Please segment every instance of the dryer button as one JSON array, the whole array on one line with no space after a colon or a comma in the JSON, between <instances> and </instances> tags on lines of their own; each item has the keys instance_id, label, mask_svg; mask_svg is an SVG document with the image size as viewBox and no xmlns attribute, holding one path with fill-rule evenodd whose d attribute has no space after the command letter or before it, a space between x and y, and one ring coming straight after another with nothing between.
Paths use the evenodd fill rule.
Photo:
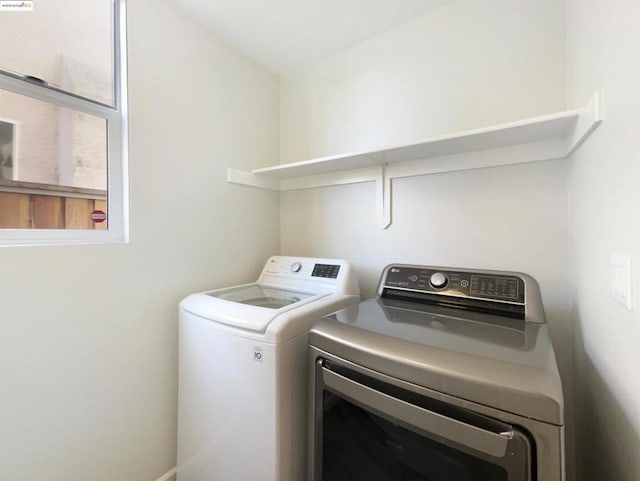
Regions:
<instances>
[{"instance_id":1,"label":"dryer button","mask_svg":"<svg viewBox=\"0 0 640 481\"><path fill-rule=\"evenodd\" d=\"M447 276L443 273L439 272L436 272L430 276L430 283L432 287L437 288L443 288L447 285L448 281L448 280Z\"/></svg>"},{"instance_id":2,"label":"dryer button","mask_svg":"<svg viewBox=\"0 0 640 481\"><path fill-rule=\"evenodd\" d=\"M296 273L300 271L302 267L302 264L299 262L293 262L291 266L291 272Z\"/></svg>"}]
</instances>

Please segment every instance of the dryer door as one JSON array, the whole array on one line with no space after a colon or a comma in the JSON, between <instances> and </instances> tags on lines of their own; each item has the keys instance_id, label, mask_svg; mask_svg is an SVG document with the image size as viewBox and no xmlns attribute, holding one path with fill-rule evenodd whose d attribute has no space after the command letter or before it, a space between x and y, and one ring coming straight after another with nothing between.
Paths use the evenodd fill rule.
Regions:
<instances>
[{"instance_id":1,"label":"dryer door","mask_svg":"<svg viewBox=\"0 0 640 481\"><path fill-rule=\"evenodd\" d=\"M428 481L531 481L533 464L531 443L526 433L514 427L483 415L423 396L412 390L402 388L399 380L392 384L341 365L334 361L318 360L315 368L314 431L311 437L312 449L312 481L393 481L397 480Z\"/></svg>"}]
</instances>

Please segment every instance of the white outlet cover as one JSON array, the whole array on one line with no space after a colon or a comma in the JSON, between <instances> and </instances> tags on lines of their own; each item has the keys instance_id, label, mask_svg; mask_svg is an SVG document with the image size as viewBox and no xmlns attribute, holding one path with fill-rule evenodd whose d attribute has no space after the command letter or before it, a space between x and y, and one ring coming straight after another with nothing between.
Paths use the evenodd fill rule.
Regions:
<instances>
[{"instance_id":1,"label":"white outlet cover","mask_svg":"<svg viewBox=\"0 0 640 481\"><path fill-rule=\"evenodd\" d=\"M612 278L612 282L611 286L612 290L612 294L615 301L624 306L629 310L633 310L632 298L631 271L631 256L616 253L611 255Z\"/></svg>"}]
</instances>

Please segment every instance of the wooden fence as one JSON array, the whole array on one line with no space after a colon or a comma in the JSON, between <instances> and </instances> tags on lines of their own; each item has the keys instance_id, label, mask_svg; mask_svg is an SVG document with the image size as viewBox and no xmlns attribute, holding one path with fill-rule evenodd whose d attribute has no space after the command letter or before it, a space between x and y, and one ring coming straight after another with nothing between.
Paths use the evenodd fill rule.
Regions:
<instances>
[{"instance_id":1,"label":"wooden fence","mask_svg":"<svg viewBox=\"0 0 640 481\"><path fill-rule=\"evenodd\" d=\"M99 190L21 182L0 180L0 228L9 229L107 229L107 222L98 223L91 220L91 213L95 210L107 211L107 200L106 192Z\"/></svg>"}]
</instances>

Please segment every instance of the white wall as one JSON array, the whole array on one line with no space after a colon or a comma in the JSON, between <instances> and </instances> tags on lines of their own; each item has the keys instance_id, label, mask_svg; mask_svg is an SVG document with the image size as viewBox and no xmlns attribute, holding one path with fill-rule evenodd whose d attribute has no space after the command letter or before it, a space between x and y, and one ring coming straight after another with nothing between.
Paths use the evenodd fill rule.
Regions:
<instances>
[{"instance_id":1,"label":"white wall","mask_svg":"<svg viewBox=\"0 0 640 481\"><path fill-rule=\"evenodd\" d=\"M402 26L282 78L281 85L281 162L287 162L409 141L528 117L564 109L564 18L563 3L556 0L457 0Z\"/></svg>"},{"instance_id":2,"label":"white wall","mask_svg":"<svg viewBox=\"0 0 640 481\"><path fill-rule=\"evenodd\" d=\"M563 110L565 106L565 3L554 0L458 0L425 16L286 77L281 81L281 161L288 161L376 147ZM396 262L517 270L531 274L540 282L564 385L567 404L569 475L573 473L572 402L573 375L572 330L567 269L566 160L393 180L393 224L385 231L375 225L375 191L372 183L282 193L281 202L282 254L344 257L355 263L365 296L371 296L383 265Z\"/></svg>"},{"instance_id":3,"label":"white wall","mask_svg":"<svg viewBox=\"0 0 640 481\"><path fill-rule=\"evenodd\" d=\"M640 224L638 213L640 202L640 33L638 26L640 4L634 0L567 0L567 20L568 95L571 106L581 105L596 88L601 91L603 123L572 159L569 170L570 230L571 269L577 319L576 338L576 356L580 381L578 393L580 456L580 479L586 481L635 481L640 479L640 384L638 347L640 343ZM613 252L632 256L634 311L630 312L613 301L609 290L611 274L610 257Z\"/></svg>"},{"instance_id":4,"label":"white wall","mask_svg":"<svg viewBox=\"0 0 640 481\"><path fill-rule=\"evenodd\" d=\"M264 260L278 250L278 194L226 184L225 175L228 164L246 168L277 163L278 80L217 41L162 1L129 0L131 243L124 245L2 248L0 252L0 477L4 481L153 481L175 465L177 373L177 302L188 293L256 278Z\"/></svg>"},{"instance_id":5,"label":"white wall","mask_svg":"<svg viewBox=\"0 0 640 481\"><path fill-rule=\"evenodd\" d=\"M640 38L634 21L640 16L636 0L567 0L568 7L555 0L458 0L422 18L281 79L280 135L278 131L278 81L210 36L162 1L129 0L131 177L131 241L128 245L0 248L0 478L4 481L62 481L67 479L153 481L174 465L176 410L176 304L188 292L254 279L264 258L278 250L279 233L271 227L281 218L281 251L285 254L343 257L356 263L365 295L371 295L381 267L392 261L523 270L540 281L567 394L573 390L572 317L578 317L579 426L581 481L639 479L640 383L635 360L640 333L638 310L630 314L612 302L607 291L610 252L625 252L635 259L634 298L640 299L637 178ZM282 162L405 141L561 110L565 105L565 64L569 105L580 107L597 87L602 92L605 122L571 160L569 171L569 221L566 212L566 164L558 161L402 179L393 183L393 224L385 231L376 226L372 183L283 193L279 211L277 194L224 183L226 166L248 169L277 163L279 134ZM565 19L568 25L568 46L565 59ZM572 459L573 441L569 431L568 455ZM569 422L572 418L572 397L568 396Z\"/></svg>"}]
</instances>

